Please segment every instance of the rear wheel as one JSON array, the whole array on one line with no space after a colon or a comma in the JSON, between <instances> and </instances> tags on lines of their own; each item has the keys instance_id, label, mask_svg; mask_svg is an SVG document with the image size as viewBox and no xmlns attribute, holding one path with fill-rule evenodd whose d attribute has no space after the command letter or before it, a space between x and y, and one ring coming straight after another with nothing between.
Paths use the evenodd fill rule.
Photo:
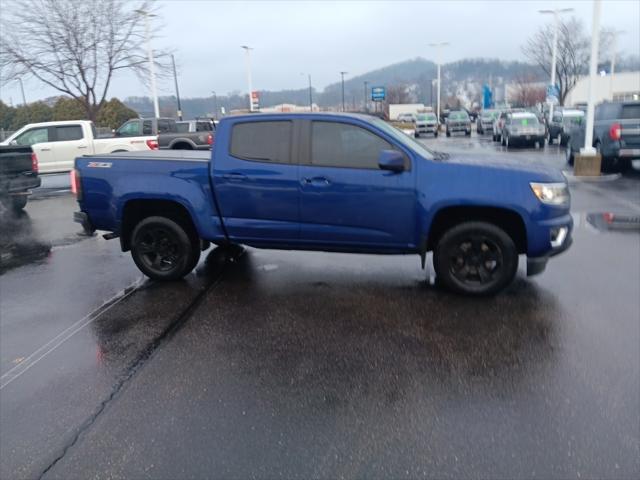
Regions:
<instances>
[{"instance_id":1,"label":"rear wheel","mask_svg":"<svg viewBox=\"0 0 640 480\"><path fill-rule=\"evenodd\" d=\"M446 131L446 136L449 137L451 136L451 134L449 130L447 128Z\"/></svg>"},{"instance_id":2,"label":"rear wheel","mask_svg":"<svg viewBox=\"0 0 640 480\"><path fill-rule=\"evenodd\" d=\"M434 137L437 138L438 136L438 131L436 131L438 130L434 131Z\"/></svg>"},{"instance_id":3,"label":"rear wheel","mask_svg":"<svg viewBox=\"0 0 640 480\"><path fill-rule=\"evenodd\" d=\"M452 290L461 293L471 295L490 295L496 293L511 283L516 274L518 266L518 252L512 239L505 231L493 224L484 222L464 222L453 227L442 235L435 248L433 260L436 273L443 285Z\"/></svg>"},{"instance_id":4,"label":"rear wheel","mask_svg":"<svg viewBox=\"0 0 640 480\"><path fill-rule=\"evenodd\" d=\"M573 166L574 164L574 155L572 147L570 143L569 143L565 151L565 157L568 165Z\"/></svg>"},{"instance_id":5,"label":"rear wheel","mask_svg":"<svg viewBox=\"0 0 640 480\"><path fill-rule=\"evenodd\" d=\"M15 195L11 197L11 205L14 212L19 212L25 208L28 200L28 196L26 195Z\"/></svg>"},{"instance_id":6,"label":"rear wheel","mask_svg":"<svg viewBox=\"0 0 640 480\"><path fill-rule=\"evenodd\" d=\"M152 216L144 219L136 226L132 234L131 247L131 253L134 261L140 270L150 278L158 280L175 280L183 277L187 274L197 265L200 255L199 240L196 234L168 217Z\"/></svg>"}]
</instances>

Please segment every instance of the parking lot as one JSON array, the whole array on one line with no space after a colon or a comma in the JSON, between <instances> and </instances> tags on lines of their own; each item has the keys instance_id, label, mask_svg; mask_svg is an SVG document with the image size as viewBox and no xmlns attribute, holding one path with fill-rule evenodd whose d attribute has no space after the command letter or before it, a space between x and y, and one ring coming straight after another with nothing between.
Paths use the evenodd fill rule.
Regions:
<instances>
[{"instance_id":1,"label":"parking lot","mask_svg":"<svg viewBox=\"0 0 640 480\"><path fill-rule=\"evenodd\" d=\"M602 182L570 182L575 229L572 249L553 260L539 277L525 278L523 260L515 283L497 297L478 299L449 294L439 287L430 264L422 271L417 256L381 256L259 250L205 252L195 272L184 281L164 284L144 279L116 240L81 236L71 218L76 205L63 177L45 179L21 217L4 217L1 231L0 320L0 478L424 478L639 478L640 470L640 171ZM557 145L509 150L474 132L472 136L419 140L436 149L460 155L490 154L565 168L564 152Z\"/></svg>"}]
</instances>

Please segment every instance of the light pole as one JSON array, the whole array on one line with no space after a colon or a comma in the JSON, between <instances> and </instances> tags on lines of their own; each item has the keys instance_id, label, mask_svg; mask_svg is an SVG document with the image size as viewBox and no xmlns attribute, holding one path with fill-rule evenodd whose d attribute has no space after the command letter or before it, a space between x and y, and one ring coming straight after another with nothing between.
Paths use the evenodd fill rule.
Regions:
<instances>
[{"instance_id":1,"label":"light pole","mask_svg":"<svg viewBox=\"0 0 640 480\"><path fill-rule=\"evenodd\" d=\"M448 46L450 42L440 42L438 43L430 43L429 46L437 48L437 55L436 53L437 59L437 113L438 123L440 120L440 116L441 94L441 47Z\"/></svg>"},{"instance_id":2,"label":"light pole","mask_svg":"<svg viewBox=\"0 0 640 480\"><path fill-rule=\"evenodd\" d=\"M250 56L250 52L254 48L244 45L240 47L245 50L246 54L247 74L248 85L249 93L249 112L253 112L252 86Z\"/></svg>"},{"instance_id":3,"label":"light pole","mask_svg":"<svg viewBox=\"0 0 640 480\"><path fill-rule=\"evenodd\" d=\"M562 8L564 9L543 10L539 10L539 13L544 14L552 14L554 17L554 29L552 51L551 78L551 85L555 90L556 74L557 44L558 43L559 15L563 13L573 12L574 8ZM554 106L553 102L549 101L549 122L552 119Z\"/></svg>"},{"instance_id":4,"label":"light pole","mask_svg":"<svg viewBox=\"0 0 640 480\"><path fill-rule=\"evenodd\" d=\"M309 106L311 113L313 110L313 101L312 88L311 75L309 74L307 74L308 78L309 98ZM305 75L305 73L300 73L300 75Z\"/></svg>"},{"instance_id":5,"label":"light pole","mask_svg":"<svg viewBox=\"0 0 640 480\"><path fill-rule=\"evenodd\" d=\"M592 38L591 36L591 53L589 75L589 92L587 108L585 138L584 148L579 152L583 155L588 155L592 156L596 154L596 150L593 146L593 133L594 123L595 101L595 84L597 72L599 41L599 30L601 6L601 0L594 0L593 5Z\"/></svg>"},{"instance_id":6,"label":"light pole","mask_svg":"<svg viewBox=\"0 0 640 480\"><path fill-rule=\"evenodd\" d=\"M19 76L18 80L20 85L22 97L23 102L23 106L26 106L26 99L24 91L23 83L21 78Z\"/></svg>"},{"instance_id":7,"label":"light pole","mask_svg":"<svg viewBox=\"0 0 640 480\"><path fill-rule=\"evenodd\" d=\"M622 34L626 32L623 30L615 30L611 32L612 38L612 46L610 66L610 81L609 96L611 101L613 101L613 85L615 70L616 53L617 43L617 38L618 34Z\"/></svg>"},{"instance_id":8,"label":"light pole","mask_svg":"<svg viewBox=\"0 0 640 480\"><path fill-rule=\"evenodd\" d=\"M174 56L173 54L171 55L173 71L176 92L177 104L177 110L179 120L182 120L182 114L180 98L178 85L177 74L175 64Z\"/></svg>"},{"instance_id":9,"label":"light pole","mask_svg":"<svg viewBox=\"0 0 640 480\"><path fill-rule=\"evenodd\" d=\"M150 26L149 18L158 16L141 9L135 10L135 12L145 17L145 26L148 56L150 75L152 95L154 106L154 111L156 119L160 116L159 111L159 106L156 87L155 70L153 52L151 47Z\"/></svg>"},{"instance_id":10,"label":"light pole","mask_svg":"<svg viewBox=\"0 0 640 480\"><path fill-rule=\"evenodd\" d=\"M365 113L368 113L368 109L367 94L368 90L367 87L369 83L369 81L364 81L364 109Z\"/></svg>"},{"instance_id":11,"label":"light pole","mask_svg":"<svg viewBox=\"0 0 640 480\"><path fill-rule=\"evenodd\" d=\"M217 95L215 91L210 92L212 93L214 100L214 117L217 121L218 117L218 112L217 99Z\"/></svg>"},{"instance_id":12,"label":"light pole","mask_svg":"<svg viewBox=\"0 0 640 480\"><path fill-rule=\"evenodd\" d=\"M345 101L344 82L344 75L349 73L345 71L341 71L340 74L341 74L342 92L342 110L344 113L345 109Z\"/></svg>"}]
</instances>

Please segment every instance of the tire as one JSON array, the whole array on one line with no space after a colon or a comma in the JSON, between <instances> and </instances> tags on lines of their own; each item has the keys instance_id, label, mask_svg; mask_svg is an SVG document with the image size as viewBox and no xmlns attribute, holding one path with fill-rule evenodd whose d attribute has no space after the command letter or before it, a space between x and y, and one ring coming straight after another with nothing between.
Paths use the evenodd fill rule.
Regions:
<instances>
[{"instance_id":1,"label":"tire","mask_svg":"<svg viewBox=\"0 0 640 480\"><path fill-rule=\"evenodd\" d=\"M465 135L469 137L471 136L471 132L470 130L467 132L465 132Z\"/></svg>"},{"instance_id":2,"label":"tire","mask_svg":"<svg viewBox=\"0 0 640 480\"><path fill-rule=\"evenodd\" d=\"M28 196L26 195L15 195L11 197L11 208L12 208L14 212L18 213L23 210L26 206L28 200Z\"/></svg>"},{"instance_id":3,"label":"tire","mask_svg":"<svg viewBox=\"0 0 640 480\"><path fill-rule=\"evenodd\" d=\"M434 251L433 261L436 274L438 278L446 288L459 293L477 296L492 295L500 291L512 282L517 272L518 266L518 252L512 239L505 231L493 224L485 222L464 222L453 227L446 231L439 240Z\"/></svg>"},{"instance_id":4,"label":"tire","mask_svg":"<svg viewBox=\"0 0 640 480\"><path fill-rule=\"evenodd\" d=\"M549 132L548 134L547 132L546 138L546 142L548 145L552 145L552 139Z\"/></svg>"},{"instance_id":5,"label":"tire","mask_svg":"<svg viewBox=\"0 0 640 480\"><path fill-rule=\"evenodd\" d=\"M503 146L505 146L505 138L503 134L500 134L500 144Z\"/></svg>"},{"instance_id":6,"label":"tire","mask_svg":"<svg viewBox=\"0 0 640 480\"><path fill-rule=\"evenodd\" d=\"M449 137L451 136L451 134L449 130L447 128L446 132L446 136Z\"/></svg>"},{"instance_id":7,"label":"tire","mask_svg":"<svg viewBox=\"0 0 640 480\"><path fill-rule=\"evenodd\" d=\"M437 129L434 133L434 138L437 138L438 137L438 133Z\"/></svg>"},{"instance_id":8,"label":"tire","mask_svg":"<svg viewBox=\"0 0 640 480\"><path fill-rule=\"evenodd\" d=\"M138 268L147 276L155 280L166 281L180 279L189 273L197 264L200 257L200 249L199 240L196 234L173 220L165 217L153 216L144 219L137 224L133 231L131 238L131 255Z\"/></svg>"},{"instance_id":9,"label":"tire","mask_svg":"<svg viewBox=\"0 0 640 480\"><path fill-rule=\"evenodd\" d=\"M571 144L569 143L565 151L565 157L568 165L573 166L574 164L574 156Z\"/></svg>"},{"instance_id":10,"label":"tire","mask_svg":"<svg viewBox=\"0 0 640 480\"><path fill-rule=\"evenodd\" d=\"M509 149L510 145L510 136L507 135L504 140L504 145L507 150Z\"/></svg>"},{"instance_id":11,"label":"tire","mask_svg":"<svg viewBox=\"0 0 640 480\"><path fill-rule=\"evenodd\" d=\"M420 135L419 134L416 130L414 133L414 138L419 138Z\"/></svg>"}]
</instances>

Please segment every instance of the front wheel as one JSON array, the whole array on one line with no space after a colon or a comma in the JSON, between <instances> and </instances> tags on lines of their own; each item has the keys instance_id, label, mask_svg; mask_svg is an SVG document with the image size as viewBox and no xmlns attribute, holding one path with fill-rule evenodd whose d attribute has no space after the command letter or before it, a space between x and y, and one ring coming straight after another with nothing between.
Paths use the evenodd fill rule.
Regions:
<instances>
[{"instance_id":1,"label":"front wheel","mask_svg":"<svg viewBox=\"0 0 640 480\"><path fill-rule=\"evenodd\" d=\"M149 277L156 280L174 280L184 277L197 265L200 255L199 240L195 234L169 218L157 216L152 216L144 219L136 226L132 234L131 253L134 261L140 270Z\"/></svg>"},{"instance_id":2,"label":"front wheel","mask_svg":"<svg viewBox=\"0 0 640 480\"><path fill-rule=\"evenodd\" d=\"M434 138L437 138L438 136L438 131L436 131L438 130L434 131Z\"/></svg>"},{"instance_id":3,"label":"front wheel","mask_svg":"<svg viewBox=\"0 0 640 480\"><path fill-rule=\"evenodd\" d=\"M434 252L433 262L437 277L445 287L456 292L471 295L491 295L496 293L512 282L517 272L518 264L518 252L512 239L505 231L493 224L484 222L464 222L453 227L444 233L438 242Z\"/></svg>"}]
</instances>

